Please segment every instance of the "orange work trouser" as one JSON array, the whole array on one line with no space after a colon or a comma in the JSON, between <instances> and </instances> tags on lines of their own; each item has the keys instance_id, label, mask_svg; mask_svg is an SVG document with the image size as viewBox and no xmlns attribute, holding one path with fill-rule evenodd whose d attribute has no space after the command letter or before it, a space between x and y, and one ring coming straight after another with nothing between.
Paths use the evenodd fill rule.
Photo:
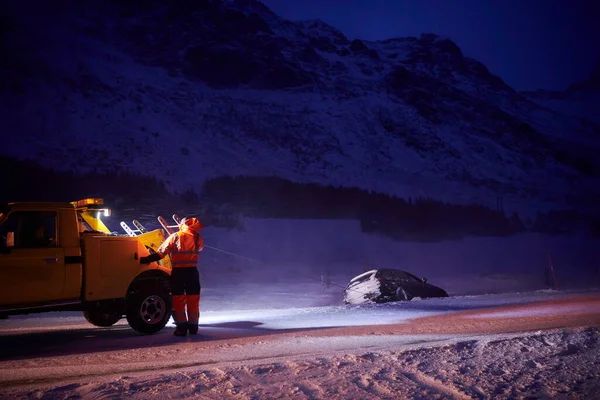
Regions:
<instances>
[{"instance_id":1,"label":"orange work trouser","mask_svg":"<svg viewBox=\"0 0 600 400\"><path fill-rule=\"evenodd\" d=\"M198 270L196 267L176 267L172 269L171 278L171 286L173 297L173 319L177 325L188 323L197 325L199 321L199 314L200 292L201 288Z\"/></svg>"}]
</instances>

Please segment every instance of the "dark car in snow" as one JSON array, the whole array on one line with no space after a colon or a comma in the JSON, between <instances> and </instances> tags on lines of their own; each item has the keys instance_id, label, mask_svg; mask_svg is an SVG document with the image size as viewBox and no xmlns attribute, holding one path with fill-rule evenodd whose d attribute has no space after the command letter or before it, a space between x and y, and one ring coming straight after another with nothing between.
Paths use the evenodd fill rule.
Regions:
<instances>
[{"instance_id":1,"label":"dark car in snow","mask_svg":"<svg viewBox=\"0 0 600 400\"><path fill-rule=\"evenodd\" d=\"M440 288L427 282L427 278L420 278L408 272L395 269L374 269L366 272L353 278L344 290L344 304L381 303L410 300L416 297L423 298L448 297L447 292Z\"/></svg>"}]
</instances>

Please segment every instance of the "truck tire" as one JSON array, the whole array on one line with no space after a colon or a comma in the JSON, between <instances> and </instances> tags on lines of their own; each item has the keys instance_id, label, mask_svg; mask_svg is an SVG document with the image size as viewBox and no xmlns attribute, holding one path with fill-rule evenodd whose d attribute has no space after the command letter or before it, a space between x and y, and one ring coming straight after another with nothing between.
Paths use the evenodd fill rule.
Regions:
<instances>
[{"instance_id":1,"label":"truck tire","mask_svg":"<svg viewBox=\"0 0 600 400\"><path fill-rule=\"evenodd\" d=\"M123 314L122 312L104 310L100 309L92 309L88 310L84 310L83 313L84 316L87 321L92 324L99 327L109 327L115 324L122 318Z\"/></svg>"},{"instance_id":2,"label":"truck tire","mask_svg":"<svg viewBox=\"0 0 600 400\"><path fill-rule=\"evenodd\" d=\"M127 298L127 307L126 318L131 328L140 333L145 334L153 334L163 329L166 325L171 315L172 305L171 295L165 285L161 283L148 282L140 284Z\"/></svg>"}]
</instances>

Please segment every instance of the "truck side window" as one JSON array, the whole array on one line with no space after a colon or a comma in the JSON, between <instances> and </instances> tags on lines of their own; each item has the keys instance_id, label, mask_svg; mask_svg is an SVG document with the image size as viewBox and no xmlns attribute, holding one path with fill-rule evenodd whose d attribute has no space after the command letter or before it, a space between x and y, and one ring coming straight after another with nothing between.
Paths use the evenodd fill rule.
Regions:
<instances>
[{"instance_id":1,"label":"truck side window","mask_svg":"<svg viewBox=\"0 0 600 400\"><path fill-rule=\"evenodd\" d=\"M56 247L57 243L56 238L56 212L39 212L17 211L9 214L7 220L0 227L0 233L4 238L8 232L15 232L15 248L28 248L51 247Z\"/></svg>"}]
</instances>

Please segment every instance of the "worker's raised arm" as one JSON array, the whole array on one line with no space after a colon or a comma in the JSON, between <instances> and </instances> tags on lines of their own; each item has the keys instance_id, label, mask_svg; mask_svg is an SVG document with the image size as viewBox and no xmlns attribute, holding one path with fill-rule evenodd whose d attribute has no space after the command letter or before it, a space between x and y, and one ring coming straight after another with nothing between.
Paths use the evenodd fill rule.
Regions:
<instances>
[{"instance_id":1,"label":"worker's raised arm","mask_svg":"<svg viewBox=\"0 0 600 400\"><path fill-rule=\"evenodd\" d=\"M158 249L157 252L144 257L140 257L140 264L148 264L152 262L158 261L163 258L168 254L172 253L176 248L176 242L178 239L178 235L175 233L173 233L164 241Z\"/></svg>"},{"instance_id":2,"label":"worker's raised arm","mask_svg":"<svg viewBox=\"0 0 600 400\"><path fill-rule=\"evenodd\" d=\"M161 245L158 249L157 252L160 256L162 258L168 254L170 254L177 250L177 243L179 240L179 236L176 231L175 233L171 234Z\"/></svg>"}]
</instances>

